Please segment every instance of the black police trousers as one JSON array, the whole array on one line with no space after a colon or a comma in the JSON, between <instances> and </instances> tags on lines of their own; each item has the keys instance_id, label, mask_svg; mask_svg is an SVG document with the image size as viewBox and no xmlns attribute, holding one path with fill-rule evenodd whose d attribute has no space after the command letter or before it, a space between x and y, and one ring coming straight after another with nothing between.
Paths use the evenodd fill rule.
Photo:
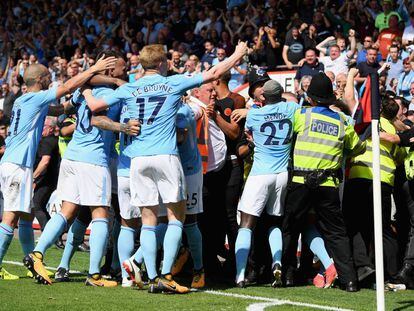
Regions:
<instances>
[{"instance_id":1,"label":"black police trousers","mask_svg":"<svg viewBox=\"0 0 414 311\"><path fill-rule=\"evenodd\" d=\"M203 250L204 268L211 275L220 271L217 255L225 256L230 275L235 273L235 243L238 231L237 214L237 207L240 196L243 179L243 165L234 161L227 160L224 166L221 170L206 173L203 178L203 212L199 217L198 223L203 237ZM229 248L227 253L224 249L225 237L227 233Z\"/></svg>"},{"instance_id":2,"label":"black police trousers","mask_svg":"<svg viewBox=\"0 0 414 311\"><path fill-rule=\"evenodd\" d=\"M373 204L373 189L372 180L356 178L349 180L345 183L343 205L343 212L345 219L353 253L353 260L356 268L367 266L373 267L374 251L374 227ZM398 246L395 234L391 226L391 201L392 187L385 183L381 183L382 205L383 248L384 258L384 270L386 279L395 275L398 271Z\"/></svg>"},{"instance_id":3,"label":"black police trousers","mask_svg":"<svg viewBox=\"0 0 414 311\"><path fill-rule=\"evenodd\" d=\"M394 190L393 194L396 206L396 215L395 215L397 234L397 239L399 250L399 265L402 265L402 262L414 265L414 180L407 181L404 166L397 167L395 175Z\"/></svg>"},{"instance_id":4,"label":"black police trousers","mask_svg":"<svg viewBox=\"0 0 414 311\"><path fill-rule=\"evenodd\" d=\"M408 240L406 249L404 257L404 263L408 263L414 266L414 204L412 204L414 199L414 180L411 180L407 182L407 183L411 197L411 204L407 204L407 210L409 225L409 229Z\"/></svg>"},{"instance_id":5,"label":"black police trousers","mask_svg":"<svg viewBox=\"0 0 414 311\"><path fill-rule=\"evenodd\" d=\"M51 218L48 212L46 207L51 195L56 188L56 185L51 185L47 184L45 185L37 185L33 193L32 203L31 203L36 219L37 219L42 231L45 227L47 223Z\"/></svg>"},{"instance_id":6,"label":"black police trousers","mask_svg":"<svg viewBox=\"0 0 414 311\"><path fill-rule=\"evenodd\" d=\"M305 185L293 182L289 187L286 200L285 209L285 216L283 224L283 235L284 241L282 265L285 269L295 269L297 264L296 254L298 238L308 219L308 211L313 207L317 216L316 225L323 237L327 247L328 252L332 255L339 277L340 283L345 284L351 281L356 281L357 277L351 258L351 251L343 217L340 206L339 191L337 188L331 187L320 186L315 189L311 189Z\"/></svg>"}]
</instances>

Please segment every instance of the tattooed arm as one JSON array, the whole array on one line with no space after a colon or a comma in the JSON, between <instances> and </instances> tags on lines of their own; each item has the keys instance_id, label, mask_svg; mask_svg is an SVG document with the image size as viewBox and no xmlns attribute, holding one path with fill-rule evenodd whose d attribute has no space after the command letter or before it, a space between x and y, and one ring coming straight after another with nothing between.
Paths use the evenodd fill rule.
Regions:
<instances>
[{"instance_id":1,"label":"tattooed arm","mask_svg":"<svg viewBox=\"0 0 414 311\"><path fill-rule=\"evenodd\" d=\"M140 124L138 120L130 120L126 123L122 123L116 122L104 115L93 115L91 124L101 129L116 132L122 132L130 136L136 136L139 134L140 128Z\"/></svg>"}]
</instances>

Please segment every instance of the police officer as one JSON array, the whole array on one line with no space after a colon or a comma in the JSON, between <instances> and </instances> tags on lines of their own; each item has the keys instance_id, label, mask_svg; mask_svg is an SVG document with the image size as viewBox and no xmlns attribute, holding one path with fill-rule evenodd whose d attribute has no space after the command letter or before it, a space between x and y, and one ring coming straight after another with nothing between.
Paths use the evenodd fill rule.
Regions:
<instances>
[{"instance_id":1,"label":"police officer","mask_svg":"<svg viewBox=\"0 0 414 311\"><path fill-rule=\"evenodd\" d=\"M353 248L353 260L358 273L358 279L361 281L373 271L369 268L373 268L370 257L370 251L374 235L373 207L372 164L372 143L370 138L368 138L366 152L351 159L350 164L349 179L345 184L344 192L343 209L345 219ZM398 271L398 263L397 259L398 247L396 236L391 227L391 196L393 191L395 172L397 164L402 162L405 156L405 150L392 143L381 141L380 146L380 159L381 181L383 239L385 271L386 279L395 276ZM380 124L381 131L393 134L396 134L396 130L391 122L396 116L399 108L397 103L392 98L387 98L382 100Z\"/></svg>"},{"instance_id":2,"label":"police officer","mask_svg":"<svg viewBox=\"0 0 414 311\"><path fill-rule=\"evenodd\" d=\"M283 225L284 249L283 267L285 271L284 276L286 286L293 285L293 276L296 266L296 251L299 234L305 223L308 211L313 208L317 216L317 226L326 241L328 251L332 254L342 288L350 292L358 291L357 278L352 262L349 242L340 206L338 186L340 182L340 172L345 152L349 157L364 153L366 144L359 139L352 126L346 120L344 114L333 111L328 107L336 101L330 79L322 72L313 77L308 90L308 95L312 107L303 108L296 111L293 131L297 134L293 155L293 177L288 191L285 208L285 217Z\"/></svg>"}]
</instances>

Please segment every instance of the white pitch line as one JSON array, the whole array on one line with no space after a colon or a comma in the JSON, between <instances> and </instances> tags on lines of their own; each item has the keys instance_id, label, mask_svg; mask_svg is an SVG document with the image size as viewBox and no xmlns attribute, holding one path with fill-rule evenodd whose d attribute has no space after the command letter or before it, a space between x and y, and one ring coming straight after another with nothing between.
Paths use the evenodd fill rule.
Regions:
<instances>
[{"instance_id":1,"label":"white pitch line","mask_svg":"<svg viewBox=\"0 0 414 311\"><path fill-rule=\"evenodd\" d=\"M199 291L204 293L222 296L253 300L262 301L267 303L257 303L249 305L246 310L251 311L256 311L263 310L267 307L271 306L287 304L291 305L298 306L313 308L321 310L336 311L354 311L350 309L339 308L313 304L307 303L298 302L287 300L279 299L257 296L246 295L212 290L206 290L204 291ZM24 266L23 263L14 261L8 261L4 260L3 263L20 266ZM56 271L58 268L46 266L47 269ZM70 273L81 273L80 271L74 270L70 270Z\"/></svg>"},{"instance_id":2,"label":"white pitch line","mask_svg":"<svg viewBox=\"0 0 414 311\"><path fill-rule=\"evenodd\" d=\"M277 302L265 302L261 303L257 303L251 304L246 308L246 311L263 311L265 308L273 306L282 305L283 305L283 303Z\"/></svg>"},{"instance_id":3,"label":"white pitch line","mask_svg":"<svg viewBox=\"0 0 414 311\"><path fill-rule=\"evenodd\" d=\"M3 260L3 263L14 265L20 266L24 266L24 264L20 262L12 261ZM70 270L69 273L79 274L83 273L82 272L75 270ZM46 266L45 268L49 270L57 271L57 268L53 267Z\"/></svg>"},{"instance_id":4,"label":"white pitch line","mask_svg":"<svg viewBox=\"0 0 414 311\"><path fill-rule=\"evenodd\" d=\"M203 292L216 295L232 297L244 299L256 300L261 301L265 301L271 303L283 304L287 304L297 306L313 308L322 310L337 311L352 311L351 309L347 309L320 305L308 303L297 302L288 300L263 297L238 294L209 290L205 290L207 291L203 291Z\"/></svg>"}]
</instances>

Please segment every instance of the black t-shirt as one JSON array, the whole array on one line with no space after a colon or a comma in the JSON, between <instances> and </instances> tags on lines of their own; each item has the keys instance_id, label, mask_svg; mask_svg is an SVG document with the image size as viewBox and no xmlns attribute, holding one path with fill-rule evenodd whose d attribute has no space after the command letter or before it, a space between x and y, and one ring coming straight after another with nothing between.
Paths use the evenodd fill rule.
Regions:
<instances>
[{"instance_id":1,"label":"black t-shirt","mask_svg":"<svg viewBox=\"0 0 414 311\"><path fill-rule=\"evenodd\" d=\"M276 70L277 65L281 64L280 63L281 57L281 52L279 48L273 48L270 42L266 42L264 48L266 56L266 59L267 71L272 71Z\"/></svg>"},{"instance_id":2,"label":"black t-shirt","mask_svg":"<svg viewBox=\"0 0 414 311\"><path fill-rule=\"evenodd\" d=\"M288 36L285 41L285 45L289 47L287 54L288 58L288 60L294 64L297 64L303 57L304 59L304 47L302 39L300 37L296 39L291 36Z\"/></svg>"},{"instance_id":3,"label":"black t-shirt","mask_svg":"<svg viewBox=\"0 0 414 311\"><path fill-rule=\"evenodd\" d=\"M218 111L225 121L229 123L231 122L230 117L233 110L241 108L245 108L245 102L244 98L240 95L235 93L230 93L228 97L215 101L215 110ZM244 124L240 124L240 132L237 140L233 140L229 139L226 134L225 136L227 148L227 155L236 155L236 148L237 144L243 133Z\"/></svg>"},{"instance_id":4,"label":"black t-shirt","mask_svg":"<svg viewBox=\"0 0 414 311\"><path fill-rule=\"evenodd\" d=\"M376 73L380 67L380 65L376 62L372 64L368 64L365 60L364 62L362 62L357 65L357 69L359 70L360 77L366 77L371 73Z\"/></svg>"},{"instance_id":5,"label":"black t-shirt","mask_svg":"<svg viewBox=\"0 0 414 311\"><path fill-rule=\"evenodd\" d=\"M51 156L51 158L48 166L46 169L35 181L37 185L56 185L58 177L59 169L60 158L58 144L58 137L54 136L46 136L48 137L43 137L40 141L36 156L34 168L35 170L40 161L43 156Z\"/></svg>"},{"instance_id":6,"label":"black t-shirt","mask_svg":"<svg viewBox=\"0 0 414 311\"><path fill-rule=\"evenodd\" d=\"M314 39L310 38L307 32L302 32L301 36L304 43L304 50L311 48L315 49L317 44L316 39Z\"/></svg>"},{"instance_id":7,"label":"black t-shirt","mask_svg":"<svg viewBox=\"0 0 414 311\"><path fill-rule=\"evenodd\" d=\"M302 67L299 68L296 72L295 79L300 80L303 76L308 75L312 76L316 75L320 72L323 72L324 70L324 65L321 63L317 62L313 65L309 65L309 64L305 62Z\"/></svg>"}]
</instances>

